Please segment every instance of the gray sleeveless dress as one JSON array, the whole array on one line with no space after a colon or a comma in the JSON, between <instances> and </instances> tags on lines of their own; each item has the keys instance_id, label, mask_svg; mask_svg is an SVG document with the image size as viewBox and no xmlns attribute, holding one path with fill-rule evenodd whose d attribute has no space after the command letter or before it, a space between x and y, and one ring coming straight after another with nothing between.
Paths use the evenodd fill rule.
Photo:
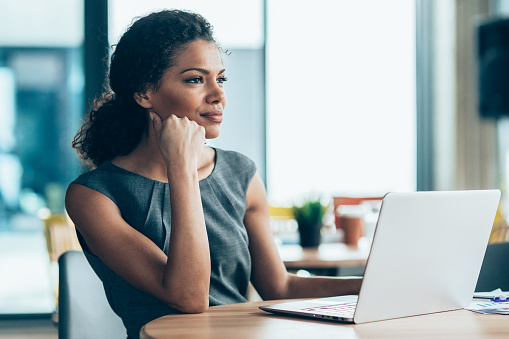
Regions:
<instances>
[{"instance_id":1,"label":"gray sleeveless dress","mask_svg":"<svg viewBox=\"0 0 509 339\"><path fill-rule=\"evenodd\" d=\"M199 182L211 256L211 274L209 300L211 306L225 304L245 302L251 269L251 261L248 249L248 238L243 222L246 209L246 192L256 170L254 162L240 153L216 149L216 161L214 169L210 176ZM104 194L116 204L126 222L149 238L167 254L170 238L171 221L169 184L155 181L115 166L110 162L105 162L97 168L78 177L73 183L83 185ZM112 308L123 320L129 338L138 338L141 327L152 320L165 315L179 313L155 298L135 288L111 270L96 256L90 253L82 236L77 232L81 245L90 264L103 283L107 298Z\"/></svg>"}]
</instances>

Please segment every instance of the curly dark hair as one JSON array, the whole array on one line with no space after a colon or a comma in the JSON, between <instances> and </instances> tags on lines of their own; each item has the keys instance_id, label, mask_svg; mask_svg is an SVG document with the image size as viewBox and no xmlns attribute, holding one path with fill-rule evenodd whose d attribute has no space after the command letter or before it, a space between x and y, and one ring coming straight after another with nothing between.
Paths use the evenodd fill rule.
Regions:
<instances>
[{"instance_id":1,"label":"curly dark hair","mask_svg":"<svg viewBox=\"0 0 509 339\"><path fill-rule=\"evenodd\" d=\"M150 87L157 91L164 72L173 65L176 58L188 43L200 39L217 44L213 36L212 26L201 15L181 10L162 10L137 19L125 32L116 46L111 58L108 89L101 97L95 100L92 109L73 140L72 145L85 163L91 163L96 166L117 156L129 154L140 142L148 127L148 119L145 109L137 104L134 98L135 93L143 91Z\"/></svg>"}]
</instances>

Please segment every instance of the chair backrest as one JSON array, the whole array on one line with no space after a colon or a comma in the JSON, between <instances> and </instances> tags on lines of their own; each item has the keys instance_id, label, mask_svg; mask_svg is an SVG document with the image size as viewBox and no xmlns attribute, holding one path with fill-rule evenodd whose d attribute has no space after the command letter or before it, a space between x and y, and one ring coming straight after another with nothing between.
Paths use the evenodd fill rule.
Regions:
<instances>
[{"instance_id":1,"label":"chair backrest","mask_svg":"<svg viewBox=\"0 0 509 339\"><path fill-rule=\"evenodd\" d=\"M500 288L504 291L509 291L509 242L503 242L501 243L494 243L488 245L480 272L475 291L478 292L488 292Z\"/></svg>"},{"instance_id":2,"label":"chair backrest","mask_svg":"<svg viewBox=\"0 0 509 339\"><path fill-rule=\"evenodd\" d=\"M90 266L82 251L72 251L64 252L58 259L59 267L59 301L58 305L59 325L59 339L115 338L126 338L126 330L120 318L116 315L108 304L102 283Z\"/></svg>"}]
</instances>

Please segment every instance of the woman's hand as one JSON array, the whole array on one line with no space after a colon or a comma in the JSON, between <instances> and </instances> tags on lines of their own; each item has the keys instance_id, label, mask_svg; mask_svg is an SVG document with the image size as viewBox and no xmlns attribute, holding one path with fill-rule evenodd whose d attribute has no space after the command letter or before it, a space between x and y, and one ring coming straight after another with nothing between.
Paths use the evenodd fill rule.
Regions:
<instances>
[{"instance_id":1,"label":"woman's hand","mask_svg":"<svg viewBox=\"0 0 509 339\"><path fill-rule=\"evenodd\" d=\"M190 120L186 117L182 118L172 115L164 120L155 112L151 111L150 115L157 142L162 156L168 168L169 169L183 168L187 170L197 170L199 160L204 148L205 142L205 128Z\"/></svg>"}]
</instances>

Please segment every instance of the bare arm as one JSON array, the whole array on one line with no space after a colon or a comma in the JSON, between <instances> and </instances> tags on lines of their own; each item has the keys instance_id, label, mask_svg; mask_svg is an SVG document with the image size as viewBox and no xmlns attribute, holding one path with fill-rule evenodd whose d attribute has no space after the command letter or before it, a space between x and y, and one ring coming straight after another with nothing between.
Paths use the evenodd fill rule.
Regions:
<instances>
[{"instance_id":1,"label":"bare arm","mask_svg":"<svg viewBox=\"0 0 509 339\"><path fill-rule=\"evenodd\" d=\"M270 229L269 222L268 206L265 189L261 179L257 173L253 179L248 189L247 196L247 210L244 220L250 241L250 251L252 259L252 281L260 296L265 299L281 299L305 297L322 297L351 294L359 294L362 278L320 277L301 277L288 273L279 255Z\"/></svg>"},{"instance_id":2,"label":"bare arm","mask_svg":"<svg viewBox=\"0 0 509 339\"><path fill-rule=\"evenodd\" d=\"M170 191L171 215L172 224L167 264L165 270L163 285L165 289L173 291L172 296L173 300L179 300L178 309L187 311L187 303L193 305L191 312L202 312L208 308L209 300L209 291L211 267L210 254L199 185L198 170L198 162L205 143L205 129L187 118L178 118L172 115L164 121L154 114L153 119L153 125L162 156L166 164Z\"/></svg>"},{"instance_id":3,"label":"bare arm","mask_svg":"<svg viewBox=\"0 0 509 339\"><path fill-rule=\"evenodd\" d=\"M172 228L168 255L159 249L153 242L126 223L116 205L104 195L81 185L70 185L66 197L66 208L71 218L85 239L92 253L100 257L105 264L136 288L154 296L172 307L183 312L194 313L205 311L208 307L208 298L210 279L210 255L200 195L197 168L197 161L204 144L204 130L187 119L169 118L164 121L158 120L153 124L158 133L160 144L172 144L165 151L164 156L171 157L175 161L168 164L168 177L171 193ZM166 140L165 131L171 130L172 140ZM168 149L175 153L169 154Z\"/></svg>"}]
</instances>

